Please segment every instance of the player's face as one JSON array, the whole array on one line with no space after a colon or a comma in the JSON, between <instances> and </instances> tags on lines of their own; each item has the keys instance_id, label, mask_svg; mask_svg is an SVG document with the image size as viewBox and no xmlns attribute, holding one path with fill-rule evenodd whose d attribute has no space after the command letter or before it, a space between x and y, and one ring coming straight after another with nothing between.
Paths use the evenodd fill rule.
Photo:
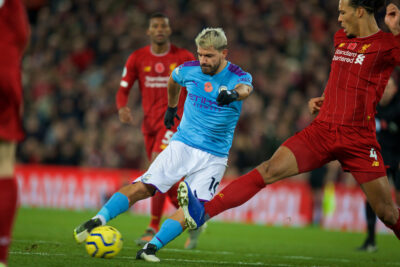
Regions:
<instances>
[{"instance_id":1,"label":"player's face","mask_svg":"<svg viewBox=\"0 0 400 267\"><path fill-rule=\"evenodd\" d=\"M171 34L171 29L169 25L169 20L166 18L152 18L150 21L149 27L147 31L147 35L150 37L151 41L159 45L165 44L169 41L169 37Z\"/></svg>"},{"instance_id":2,"label":"player's face","mask_svg":"<svg viewBox=\"0 0 400 267\"><path fill-rule=\"evenodd\" d=\"M358 36L358 27L357 22L356 9L348 4L350 0L340 0L339 3L339 15L338 20L341 24L341 27L345 29L344 30L348 38L353 38L357 36Z\"/></svg>"},{"instance_id":3,"label":"player's face","mask_svg":"<svg viewBox=\"0 0 400 267\"><path fill-rule=\"evenodd\" d=\"M205 49L205 48L198 47L197 51L198 57L202 71L204 74L213 75L216 73L221 64L225 58L227 53L227 49L225 49L221 51L219 51L213 48L213 47Z\"/></svg>"}]
</instances>

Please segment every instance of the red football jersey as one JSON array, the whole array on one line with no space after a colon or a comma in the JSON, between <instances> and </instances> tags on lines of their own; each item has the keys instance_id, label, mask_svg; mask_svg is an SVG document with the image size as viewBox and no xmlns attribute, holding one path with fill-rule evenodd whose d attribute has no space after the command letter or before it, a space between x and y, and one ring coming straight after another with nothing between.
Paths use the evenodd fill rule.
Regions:
<instances>
[{"instance_id":1,"label":"red football jersey","mask_svg":"<svg viewBox=\"0 0 400 267\"><path fill-rule=\"evenodd\" d=\"M21 140L24 136L21 123L22 99L21 70L21 60L29 38L29 25L25 9L21 0L6 0L0 2L0 79L0 139L15 141Z\"/></svg>"},{"instance_id":2,"label":"red football jersey","mask_svg":"<svg viewBox=\"0 0 400 267\"><path fill-rule=\"evenodd\" d=\"M148 45L132 53L128 59L123 72L122 78L116 99L118 109L124 106L126 106L130 89L136 80L139 79L139 88L141 92L142 101L142 105L144 113L142 128L143 133L154 133L158 131L160 127L164 127L163 121L168 102L167 85L171 72L178 66L185 62L194 60L193 54L184 49L171 45L169 51L163 54L154 54L151 50L151 46ZM186 90L182 87L178 108L178 114L182 117L184 102L187 94Z\"/></svg>"},{"instance_id":3,"label":"red football jersey","mask_svg":"<svg viewBox=\"0 0 400 267\"><path fill-rule=\"evenodd\" d=\"M330 76L324 92L325 98L320 111L316 119L328 122L342 125L367 127L375 130L375 122L376 106L381 98L394 67L400 63L400 53L399 44L400 36L393 37L393 34L380 31L370 36L361 38L348 38L342 28L335 35L334 41L335 49L335 53L332 60Z\"/></svg>"}]
</instances>

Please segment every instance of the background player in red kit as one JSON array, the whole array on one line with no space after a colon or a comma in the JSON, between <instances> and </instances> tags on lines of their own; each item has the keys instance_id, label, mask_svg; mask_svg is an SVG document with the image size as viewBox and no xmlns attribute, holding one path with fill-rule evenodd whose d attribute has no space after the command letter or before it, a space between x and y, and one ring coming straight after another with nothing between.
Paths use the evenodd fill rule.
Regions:
<instances>
[{"instance_id":1,"label":"background player in red kit","mask_svg":"<svg viewBox=\"0 0 400 267\"><path fill-rule=\"evenodd\" d=\"M192 195L187 185L181 182L178 198L185 212L186 223L193 228L199 227L206 220L225 210L243 204L267 185L288 177L315 169L333 160L338 160L344 170L352 173L364 192L371 206L377 215L396 235L400 240L400 220L399 211L392 199L390 188L375 131L375 120L376 106L380 99L394 67L400 64L400 11L393 3L387 6L385 21L392 33L384 33L378 27L373 14L383 5L385 1L367 0L339 0L339 19L338 20L343 28L336 33L334 39L335 53L332 61L329 79L323 96L309 100L310 113L319 113L315 120L306 128L285 141L269 160L262 163L252 171L231 183L210 201L202 205Z\"/></svg>"},{"instance_id":2,"label":"background player in red kit","mask_svg":"<svg viewBox=\"0 0 400 267\"><path fill-rule=\"evenodd\" d=\"M21 76L21 61L23 54L28 42L30 30L26 12L21 0L4 0L0 2L0 96L0 266L4 266L7 262L8 247L10 243L13 224L17 206L17 184L14 174L14 168L16 143L21 140L24 136L21 119L23 107Z\"/></svg>"},{"instance_id":3,"label":"background player in red kit","mask_svg":"<svg viewBox=\"0 0 400 267\"><path fill-rule=\"evenodd\" d=\"M116 99L120 121L124 123L132 123L133 119L130 108L126 106L130 89L136 80L138 80L142 99L142 106L144 113L144 117L142 127L146 149L147 156L149 161L153 161L156 157L168 144L170 139L177 128L176 124L170 129L166 129L164 122L164 116L168 101L167 90L167 83L172 70L186 61L191 61L195 59L193 55L188 51L171 44L169 38L171 34L171 29L169 24L169 20L164 14L156 13L150 17L147 33L151 40L151 44L135 51L129 57L125 66ZM151 240L158 230L167 193L174 206L178 207L176 196L177 186L173 186L165 195L158 192L151 198L151 220L145 234L137 240L138 245L143 245ZM182 90L178 108L178 115L182 116L183 110L183 106L186 96L186 90ZM190 246L195 246L197 233L191 233L192 243Z\"/></svg>"}]
</instances>

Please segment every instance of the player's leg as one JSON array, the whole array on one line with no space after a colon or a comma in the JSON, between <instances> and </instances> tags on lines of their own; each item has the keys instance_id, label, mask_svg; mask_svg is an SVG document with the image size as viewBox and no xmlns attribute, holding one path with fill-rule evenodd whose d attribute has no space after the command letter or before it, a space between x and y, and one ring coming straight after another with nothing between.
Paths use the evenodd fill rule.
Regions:
<instances>
[{"instance_id":1,"label":"player's leg","mask_svg":"<svg viewBox=\"0 0 400 267\"><path fill-rule=\"evenodd\" d=\"M365 213L367 225L367 236L362 246L359 247L358 250L363 251L369 252L373 252L377 250L375 239L376 216L376 215L372 208L369 204L367 200L365 203Z\"/></svg>"},{"instance_id":2,"label":"player's leg","mask_svg":"<svg viewBox=\"0 0 400 267\"><path fill-rule=\"evenodd\" d=\"M150 222L143 235L134 241L140 246L142 246L151 240L159 229L160 221L161 221L166 198L166 194L161 192L157 191L151 199ZM150 162L153 162L162 150L166 148L173 134L173 131L164 128L155 135L144 135L144 137L146 148L146 152Z\"/></svg>"},{"instance_id":3,"label":"player's leg","mask_svg":"<svg viewBox=\"0 0 400 267\"><path fill-rule=\"evenodd\" d=\"M158 262L161 260L154 254L159 250L173 240L182 233L185 228L185 220L182 209L178 209L171 217L165 220L160 229L151 241L144 246L144 247L137 252L136 259L142 259L149 262Z\"/></svg>"},{"instance_id":4,"label":"player's leg","mask_svg":"<svg viewBox=\"0 0 400 267\"><path fill-rule=\"evenodd\" d=\"M88 221L75 228L74 232L74 236L77 242L80 243L84 241L92 229L97 226L106 224L110 220L114 218L118 215L126 211L131 206L138 201L149 197L153 195L156 189L162 192L165 192L171 188L185 173L185 169L179 165L179 160L177 160L177 150L172 146L168 146L155 160L150 166L148 170L140 177L135 180L132 184L124 186L116 193L109 200L98 213L98 214Z\"/></svg>"},{"instance_id":5,"label":"player's leg","mask_svg":"<svg viewBox=\"0 0 400 267\"><path fill-rule=\"evenodd\" d=\"M400 238L400 221L399 210L396 206L392 199L391 194L390 185L387 177L385 176L370 181L365 183L361 184L361 186L366 195L368 201L378 217L387 227L393 230L399 240Z\"/></svg>"},{"instance_id":6,"label":"player's leg","mask_svg":"<svg viewBox=\"0 0 400 267\"><path fill-rule=\"evenodd\" d=\"M184 183L188 183L192 185L192 187L198 198L204 201L208 201L215 193L225 171L227 162L227 158L214 156L206 152L191 148L187 149L193 153L188 155L195 164L188 163L191 165L190 169ZM143 249L139 250L137 254L137 259L143 259L147 261L156 262L160 260L154 254L159 250L181 234L185 227L185 218L181 207L175 213L162 224L160 230L150 242L143 247Z\"/></svg>"},{"instance_id":7,"label":"player's leg","mask_svg":"<svg viewBox=\"0 0 400 267\"><path fill-rule=\"evenodd\" d=\"M83 223L74 229L74 232L73 232L76 242L81 243L86 240L87 237L93 228L101 225L105 225L106 223L120 214L128 210L130 206L131 206L138 201L150 197L155 192L155 187L138 181L138 182L124 186L109 199L95 216L91 219Z\"/></svg>"},{"instance_id":8,"label":"player's leg","mask_svg":"<svg viewBox=\"0 0 400 267\"><path fill-rule=\"evenodd\" d=\"M309 171L322 166L332 160L329 153L330 133L328 128L318 123L313 123L305 129L287 140L273 155L270 160L264 162L248 173L236 179L229 184L210 201L205 203L204 206L190 193L190 188L186 189L182 182L182 194L178 196L179 202L184 211L185 217L189 223L188 228L193 229L200 226L206 221L220 213L228 209L239 206L246 202L267 185L290 176Z\"/></svg>"},{"instance_id":9,"label":"player's leg","mask_svg":"<svg viewBox=\"0 0 400 267\"><path fill-rule=\"evenodd\" d=\"M17 206L17 201L18 191L17 182L14 176L15 148L16 144L0 140L0 263L7 264L8 250L11 241L11 237Z\"/></svg>"}]
</instances>

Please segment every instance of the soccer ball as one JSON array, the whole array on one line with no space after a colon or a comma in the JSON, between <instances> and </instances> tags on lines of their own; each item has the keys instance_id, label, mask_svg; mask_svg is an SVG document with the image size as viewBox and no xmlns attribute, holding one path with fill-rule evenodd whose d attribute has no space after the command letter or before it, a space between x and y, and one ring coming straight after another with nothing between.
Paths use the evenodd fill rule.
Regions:
<instances>
[{"instance_id":1,"label":"soccer ball","mask_svg":"<svg viewBox=\"0 0 400 267\"><path fill-rule=\"evenodd\" d=\"M86 240L86 250L89 255L93 257L100 258L111 258L117 255L121 249L123 244L123 240L121 235L119 231L115 228L111 226L101 226L93 229L90 233Z\"/></svg>"}]
</instances>

